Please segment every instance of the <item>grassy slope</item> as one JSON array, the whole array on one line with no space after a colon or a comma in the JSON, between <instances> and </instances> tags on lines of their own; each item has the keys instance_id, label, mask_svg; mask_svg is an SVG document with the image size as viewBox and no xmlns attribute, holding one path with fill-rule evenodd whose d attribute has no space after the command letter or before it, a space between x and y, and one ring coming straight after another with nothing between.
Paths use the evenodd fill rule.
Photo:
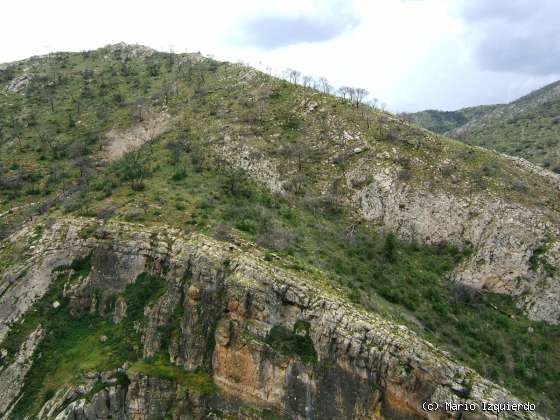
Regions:
<instances>
[{"instance_id":1,"label":"grassy slope","mask_svg":"<svg viewBox=\"0 0 560 420\"><path fill-rule=\"evenodd\" d=\"M212 61L188 62L186 58L158 54L146 60L131 59L125 66L122 53L100 52L60 55L37 61L36 73L46 75L27 89L25 95L8 93L0 98L0 119L4 128L0 143L3 186L0 190L1 210L37 202L0 220L7 232L44 203L52 204L43 218L72 214L174 225L186 230L200 230L226 240L237 236L256 242L266 250L269 259L295 270L312 271L315 266L326 271L334 286L341 287L353 302L404 322L469 365L526 398L541 402L541 409L552 413L560 407L556 390L560 381L560 350L551 344L560 338L560 328L527 321L504 296L476 295L447 284L445 275L466 253L445 245L430 247L401 241L377 231L375 227L359 223L351 236L347 228L355 223L354 217L335 200L313 196L308 189L323 176L339 176L341 169L328 166L320 173L316 169L325 156L332 155L332 145L320 137L332 128L323 122L334 115L336 129L360 129L370 148L378 153L398 147L402 158L427 165L409 165L411 183L434 178L437 163L452 159L455 185L439 174L432 187L448 189L460 194L487 189L508 198L539 207L550 193L547 188L492 154L470 148L400 123L390 116L367 109L357 109L336 99L258 74L248 82L238 82L247 68ZM276 154L293 167L298 161L288 150L304 146L303 187L284 197L274 196L209 152L207 142L223 138L224 133L243 135L265 153ZM133 165L129 156L108 165L98 163L103 135L109 128L133 126L139 102L153 109L165 109L174 116L175 125L152 145L143 147L138 154L139 165ZM119 351L107 360L91 361L78 342L98 343L95 338L112 327L102 320L88 321L84 339L63 341L66 354L87 368L98 369L117 366L123 361ZM319 103L320 112L309 116L299 112L306 96ZM39 402L52 388L30 375ZM52 368L64 378L60 382L76 380L63 365L53 360ZM1 248L0 259L18 258L16 250ZM80 175L84 156L92 161ZM510 187L514 181L521 182L525 191ZM14 72L20 72L30 64L19 63ZM54 137L61 147L52 146L48 136ZM55 331L65 327L61 324L49 326ZM63 190L68 194L56 201ZM10 185L16 179L19 188Z\"/></svg>"},{"instance_id":2,"label":"grassy slope","mask_svg":"<svg viewBox=\"0 0 560 420\"><path fill-rule=\"evenodd\" d=\"M476 126L469 130L461 139L470 144L490 148L509 155L522 157L534 163L554 171L560 174L560 100L555 100L539 105L535 108L513 115L506 116L488 125Z\"/></svg>"}]
</instances>

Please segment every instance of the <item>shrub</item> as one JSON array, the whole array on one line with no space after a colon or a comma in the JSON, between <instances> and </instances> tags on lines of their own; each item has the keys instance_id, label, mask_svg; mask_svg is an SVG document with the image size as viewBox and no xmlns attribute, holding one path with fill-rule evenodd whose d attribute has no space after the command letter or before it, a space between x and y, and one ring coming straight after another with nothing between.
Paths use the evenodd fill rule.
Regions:
<instances>
[{"instance_id":1,"label":"shrub","mask_svg":"<svg viewBox=\"0 0 560 420\"><path fill-rule=\"evenodd\" d=\"M265 342L277 351L285 355L296 356L305 363L313 363L317 361L317 355L311 339L309 335L309 324L304 321L297 321L292 330L282 325L274 325L265 339Z\"/></svg>"},{"instance_id":2,"label":"shrub","mask_svg":"<svg viewBox=\"0 0 560 420\"><path fill-rule=\"evenodd\" d=\"M233 238L232 230L226 225L222 224L223 223L218 223L214 228L213 232L213 236L217 239L225 241L231 241Z\"/></svg>"},{"instance_id":3,"label":"shrub","mask_svg":"<svg viewBox=\"0 0 560 420\"><path fill-rule=\"evenodd\" d=\"M88 225L81 229L79 233L79 237L82 239L86 239L92 236L92 234L96 231L97 227L97 225L95 224L90 224L92 225Z\"/></svg>"},{"instance_id":4,"label":"shrub","mask_svg":"<svg viewBox=\"0 0 560 420\"><path fill-rule=\"evenodd\" d=\"M180 181L186 178L187 176L187 170L184 168L182 167L175 170L171 178L171 180L175 182Z\"/></svg>"},{"instance_id":5,"label":"shrub","mask_svg":"<svg viewBox=\"0 0 560 420\"><path fill-rule=\"evenodd\" d=\"M126 373L122 370L118 370L116 373L116 383L120 386L124 388L128 387L129 383L130 385L130 380Z\"/></svg>"},{"instance_id":6,"label":"shrub","mask_svg":"<svg viewBox=\"0 0 560 420\"><path fill-rule=\"evenodd\" d=\"M394 233L390 231L390 233L386 235L383 250L384 259L387 261L391 262L393 261L395 256L396 242L396 237Z\"/></svg>"},{"instance_id":7,"label":"shrub","mask_svg":"<svg viewBox=\"0 0 560 420\"><path fill-rule=\"evenodd\" d=\"M261 246L277 251L284 251L291 247L295 240L295 235L290 231L279 226L273 226L268 228L263 232L256 237L256 243Z\"/></svg>"},{"instance_id":8,"label":"shrub","mask_svg":"<svg viewBox=\"0 0 560 420\"><path fill-rule=\"evenodd\" d=\"M402 168L398 173L398 179L402 181L410 181L412 178L412 173L410 169Z\"/></svg>"},{"instance_id":9,"label":"shrub","mask_svg":"<svg viewBox=\"0 0 560 420\"><path fill-rule=\"evenodd\" d=\"M139 181L133 181L131 185L132 190L137 191L142 191L145 189L145 185L143 182Z\"/></svg>"}]
</instances>

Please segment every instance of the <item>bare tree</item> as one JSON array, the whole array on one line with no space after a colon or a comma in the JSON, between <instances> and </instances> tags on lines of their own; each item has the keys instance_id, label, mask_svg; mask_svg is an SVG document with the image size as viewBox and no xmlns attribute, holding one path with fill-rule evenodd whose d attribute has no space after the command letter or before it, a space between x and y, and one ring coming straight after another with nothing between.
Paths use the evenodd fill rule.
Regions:
<instances>
[{"instance_id":1,"label":"bare tree","mask_svg":"<svg viewBox=\"0 0 560 420\"><path fill-rule=\"evenodd\" d=\"M355 102L356 94L356 88L352 87L349 87L348 89L349 99L351 103L353 103Z\"/></svg>"},{"instance_id":2,"label":"bare tree","mask_svg":"<svg viewBox=\"0 0 560 420\"><path fill-rule=\"evenodd\" d=\"M323 93L328 94L331 92L332 88L328 81L325 77L321 77L319 80L320 85Z\"/></svg>"},{"instance_id":3,"label":"bare tree","mask_svg":"<svg viewBox=\"0 0 560 420\"><path fill-rule=\"evenodd\" d=\"M365 113L365 117L367 128L370 129L371 127L371 117L369 113Z\"/></svg>"},{"instance_id":4,"label":"bare tree","mask_svg":"<svg viewBox=\"0 0 560 420\"><path fill-rule=\"evenodd\" d=\"M292 155L296 158L297 162L297 171L299 172L303 172L303 165L309 152L308 148L304 146L303 142L297 142L291 151Z\"/></svg>"},{"instance_id":5,"label":"bare tree","mask_svg":"<svg viewBox=\"0 0 560 420\"><path fill-rule=\"evenodd\" d=\"M178 70L182 77L188 80L190 80L191 76L191 67L192 63L191 58L190 56L186 56L181 58L181 59L178 63ZM228 66L225 67L227 74L227 70Z\"/></svg>"},{"instance_id":6,"label":"bare tree","mask_svg":"<svg viewBox=\"0 0 560 420\"><path fill-rule=\"evenodd\" d=\"M142 153L142 149L135 149L129 145L128 152L123 156L122 163L124 171L124 179L130 181L131 188L136 191L139 191L144 189L143 179L146 173L146 168L143 162Z\"/></svg>"},{"instance_id":7,"label":"bare tree","mask_svg":"<svg viewBox=\"0 0 560 420\"><path fill-rule=\"evenodd\" d=\"M42 146L45 146L47 150L51 155L54 160L59 159L63 150L63 145L61 141L53 136L45 132L39 132L39 138Z\"/></svg>"},{"instance_id":8,"label":"bare tree","mask_svg":"<svg viewBox=\"0 0 560 420\"><path fill-rule=\"evenodd\" d=\"M76 114L79 116L81 112L81 102L79 98L74 98L73 100L74 104L76 107Z\"/></svg>"},{"instance_id":9,"label":"bare tree","mask_svg":"<svg viewBox=\"0 0 560 420\"><path fill-rule=\"evenodd\" d=\"M296 84L298 83L300 76L301 78L301 74L298 70L292 69L288 69L284 71L284 73L287 77L290 82Z\"/></svg>"},{"instance_id":10,"label":"bare tree","mask_svg":"<svg viewBox=\"0 0 560 420\"><path fill-rule=\"evenodd\" d=\"M128 146L122 160L122 164L124 179L130 181L132 190L139 191L144 190L144 185L143 180L145 176L149 171L149 165L153 151L152 148L158 133L157 122L154 118L154 120L147 121Z\"/></svg>"},{"instance_id":11,"label":"bare tree","mask_svg":"<svg viewBox=\"0 0 560 420\"><path fill-rule=\"evenodd\" d=\"M81 156L76 156L73 158L73 162L79 170L81 180L82 179L86 178L88 174L92 172L93 168L93 162L90 158L86 156L80 155Z\"/></svg>"},{"instance_id":12,"label":"bare tree","mask_svg":"<svg viewBox=\"0 0 560 420\"><path fill-rule=\"evenodd\" d=\"M55 97L54 93L49 91L47 94L47 100L50 106L52 114L55 110Z\"/></svg>"},{"instance_id":13,"label":"bare tree","mask_svg":"<svg viewBox=\"0 0 560 420\"><path fill-rule=\"evenodd\" d=\"M347 96L349 99L351 92L352 88L351 88L347 86L343 86L338 89L337 93L342 96L343 99L347 99Z\"/></svg>"},{"instance_id":14,"label":"bare tree","mask_svg":"<svg viewBox=\"0 0 560 420\"><path fill-rule=\"evenodd\" d=\"M354 95L354 100L356 107L360 107L359 106L367 96L369 93L366 89L360 88L356 88L354 91L355 97Z\"/></svg>"},{"instance_id":15,"label":"bare tree","mask_svg":"<svg viewBox=\"0 0 560 420\"><path fill-rule=\"evenodd\" d=\"M261 124L264 120L264 118L266 111L266 105L265 101L261 98L258 98L257 103L257 112L258 120Z\"/></svg>"},{"instance_id":16,"label":"bare tree","mask_svg":"<svg viewBox=\"0 0 560 420\"><path fill-rule=\"evenodd\" d=\"M19 148L21 148L22 144L22 140L21 138L23 130L23 129L22 125L18 119L17 120L13 114L12 117L12 137L16 142L17 143Z\"/></svg>"},{"instance_id":17,"label":"bare tree","mask_svg":"<svg viewBox=\"0 0 560 420\"><path fill-rule=\"evenodd\" d=\"M312 83L313 79L311 76L306 76L308 75L304 76L303 77L303 86L306 87L310 87Z\"/></svg>"},{"instance_id":18,"label":"bare tree","mask_svg":"<svg viewBox=\"0 0 560 420\"><path fill-rule=\"evenodd\" d=\"M136 101L132 109L132 115L133 119L137 122L143 122L145 117L147 105L147 102L145 98L141 97L136 100Z\"/></svg>"},{"instance_id":19,"label":"bare tree","mask_svg":"<svg viewBox=\"0 0 560 420\"><path fill-rule=\"evenodd\" d=\"M168 149L170 153L170 163L174 166L175 166L180 162L181 158L182 152L186 151L185 150L184 146L179 139L174 139L176 140L171 140L165 145L166 149Z\"/></svg>"},{"instance_id":20,"label":"bare tree","mask_svg":"<svg viewBox=\"0 0 560 420\"><path fill-rule=\"evenodd\" d=\"M174 66L175 62L175 53L172 45L170 45L169 51L167 55L167 68L169 72L171 72Z\"/></svg>"},{"instance_id":21,"label":"bare tree","mask_svg":"<svg viewBox=\"0 0 560 420\"><path fill-rule=\"evenodd\" d=\"M169 101L170 97L174 96L176 94L177 88L174 83L167 83L162 86L157 94L157 95L162 101L164 105L167 105Z\"/></svg>"}]
</instances>

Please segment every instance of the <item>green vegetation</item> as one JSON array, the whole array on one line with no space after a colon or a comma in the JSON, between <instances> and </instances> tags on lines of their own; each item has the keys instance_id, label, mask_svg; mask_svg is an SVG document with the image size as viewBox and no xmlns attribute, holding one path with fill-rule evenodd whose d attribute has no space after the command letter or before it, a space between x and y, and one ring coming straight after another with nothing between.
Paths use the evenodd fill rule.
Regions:
<instances>
[{"instance_id":1,"label":"green vegetation","mask_svg":"<svg viewBox=\"0 0 560 420\"><path fill-rule=\"evenodd\" d=\"M560 349L552 344L560 340L560 328L526 320L509 298L477 293L450 283L446 275L470 252L444 243L432 246L405 241L357 218L343 203L351 194L343 177L356 158L352 143L342 140L348 132L362 140L375 165L400 167L400 180L464 194L486 190L513 201L541 208L544 199L558 193L496 155L434 136L371 108L351 106L338 98L272 78L240 66L184 55L155 54L138 59L125 50L108 49L81 54L57 54L27 63L17 63L0 75L7 80L31 65L34 78L22 93L7 92L0 100L0 213L17 208L0 220L0 239L32 214L44 218L71 215L175 226L187 232L200 231L225 241L249 240L260 245L265 259L299 273L302 279L320 277L326 289L343 295L356 304L406 324L459 359L523 397L541 402L541 411L553 413L560 409ZM143 319L143 308L165 293L165 283L144 273L122 294L128 303L127 317L118 326L95 316L68 317L68 303L61 294L64 283L88 274L88 258L60 269L59 278L48 293L2 343L13 356L24 338L40 324L46 334L26 383L26 397L17 405L18 412L34 413L47 396L63 385L77 381L84 371L116 368L129 359L137 371L178 381L207 395L213 388L205 372L185 372L158 356L150 360L138 360L138 336L131 325ZM234 169L217 150L232 143L271 158L286 179L287 194L279 196L256 184L244 172ZM165 111L174 123L163 133L112 162L105 156L108 130L136 127ZM309 363L317 359L306 329L299 323L291 330L276 325L265 340L273 347ZM21 254L11 246L0 249L0 272ZM86 240L96 229L88 227L78 234ZM534 257L534 270L545 269L538 254ZM174 332L173 328L163 332L165 348ZM55 299L62 304L56 310L51 305ZM315 276L318 268L327 276ZM316 102L313 113L306 107Z\"/></svg>"},{"instance_id":2,"label":"green vegetation","mask_svg":"<svg viewBox=\"0 0 560 420\"><path fill-rule=\"evenodd\" d=\"M2 345L8 352L9 360L13 360L25 339L35 330L40 326L44 329L48 328L45 323L51 321L55 323L58 315L59 320L63 317L64 310L67 300L62 298L64 285L68 282L83 277L87 276L90 270L90 255L85 257L76 259L69 267L60 267L55 270L60 273L57 278L51 285L48 291L41 300L34 305L33 309L27 312L22 322L12 328L2 343ZM53 302L57 301L62 305L58 308L53 308Z\"/></svg>"},{"instance_id":3,"label":"green vegetation","mask_svg":"<svg viewBox=\"0 0 560 420\"><path fill-rule=\"evenodd\" d=\"M125 192L133 208L127 209L130 220L153 217L153 202L146 203L142 194L147 179L164 166L173 168L166 180L182 183L187 177L181 156L189 152L194 169L203 169L214 157L210 143L217 144L227 135L245 140L256 152L276 157L289 175L288 186L296 194L312 191L314 183L338 179L353 161L352 148L340 140L347 132L363 139L372 155L381 156L398 146L400 155L396 161L392 158L382 159L383 165L402 165L402 176L410 182L429 182L431 186L468 194L473 189L491 189L511 200L541 207L543 198L554 194L542 183L514 169L504 160L486 152L471 149L447 139L433 139L420 129L400 124L394 117L367 107L354 107L338 98L272 78L244 67L185 54L173 56L158 52L138 57L127 47L110 47L82 54L60 53L16 63L3 72L4 79L29 73L31 81L19 92L6 92L0 98L0 213L13 209L0 220L0 238L5 236L31 215L74 212L85 204L84 199L102 200L114 195L115 186L125 183L132 187ZM165 112L171 116L173 123L166 137L171 156L163 160L153 156L153 143L139 151L131 151L118 161L107 162L106 147L109 130L120 130L144 124L148 128L153 118ZM89 215L106 218L119 211L107 200L104 206L94 205ZM180 210L189 206L178 197L170 204ZM335 168L320 163L332 156L337 156ZM335 195L345 192L333 184L330 188ZM304 109L311 104L318 104L313 113ZM434 167L433 162L440 162L441 167ZM218 165L225 170L224 160Z\"/></svg>"},{"instance_id":4,"label":"green vegetation","mask_svg":"<svg viewBox=\"0 0 560 420\"><path fill-rule=\"evenodd\" d=\"M556 267L551 264L544 258L544 254L547 250L545 246L541 245L534 250L529 260L530 264L531 270L536 271L543 270L548 276L552 276L556 272Z\"/></svg>"},{"instance_id":5,"label":"green vegetation","mask_svg":"<svg viewBox=\"0 0 560 420\"><path fill-rule=\"evenodd\" d=\"M168 54L160 54L141 60L133 60L126 49L108 49L80 54L58 53L13 64L2 72L2 80L28 71L32 73L31 81L19 92L4 92L0 98L0 214L11 208L17 209L0 220L0 239L10 232L13 226L33 214L43 214L53 205L64 204L64 209L71 209L90 175L96 171L95 163L100 157L105 135L110 129L129 126L148 117L155 107L165 106L170 94L170 84L175 75L168 71ZM186 77L194 77L194 73L185 70ZM158 77L152 76L157 68Z\"/></svg>"},{"instance_id":6,"label":"green vegetation","mask_svg":"<svg viewBox=\"0 0 560 420\"><path fill-rule=\"evenodd\" d=\"M557 148L560 143L560 100L554 92L560 82L556 82L534 92L507 105L495 105L466 108L450 112L429 110L402 115L406 118L432 131L458 138L468 144L496 150L509 155L521 157L555 172L560 173L560 155ZM492 110L497 113L491 114Z\"/></svg>"},{"instance_id":7,"label":"green vegetation","mask_svg":"<svg viewBox=\"0 0 560 420\"><path fill-rule=\"evenodd\" d=\"M553 411L559 403L554 392L559 380L560 352L548 343L560 337L560 328L527 321L511 300L501 296L483 295L448 282L445 275L469 253L443 243L434 247L401 241L394 235L380 233L376 227L354 222L351 215L334 201L309 199L306 195L275 196L260 187L242 173L221 168L218 163L208 157L200 168L197 154L184 153L179 160L184 176L180 181L172 179L173 169L163 164L169 157L163 142L176 134L168 133L160 145L152 145L152 164L155 169L146 178L141 200L165 206L165 210L157 213L147 210L136 216L134 220L145 222L152 220L180 226L187 231L194 229L213 234L221 240L233 240L241 236L256 242L265 249L267 259L304 273L313 273L314 266L324 270L332 281L328 286L344 290L349 299L369 310L377 311L407 324L434 343L450 351L463 362L521 395L534 401L542 401L541 409ZM297 339L290 331L277 327L270 333L269 343L287 354L300 355ZM134 202L139 197L127 195L131 187L125 183L114 187L110 196L113 203L118 199ZM180 202L180 207L165 204Z\"/></svg>"},{"instance_id":8,"label":"green vegetation","mask_svg":"<svg viewBox=\"0 0 560 420\"><path fill-rule=\"evenodd\" d=\"M484 105L482 106L465 108L455 111L426 110L413 113L406 113L402 114L403 117L435 133L444 134L460 127L464 125L471 120L479 118L496 109L499 105Z\"/></svg>"},{"instance_id":9,"label":"green vegetation","mask_svg":"<svg viewBox=\"0 0 560 420\"><path fill-rule=\"evenodd\" d=\"M264 341L274 350L286 355L296 356L305 363L312 363L317 362L317 355L311 339L309 335L309 324L303 321L297 321L292 330L281 325L275 325L270 331Z\"/></svg>"},{"instance_id":10,"label":"green vegetation","mask_svg":"<svg viewBox=\"0 0 560 420\"><path fill-rule=\"evenodd\" d=\"M161 354L156 357L149 359L142 359L135 362L130 369L131 372L137 373L141 373L145 375L173 381L177 383L182 391L186 393L196 392L199 395L213 395L217 390L210 375L206 372L201 370L193 371L187 371L180 367L171 364L166 356Z\"/></svg>"},{"instance_id":11,"label":"green vegetation","mask_svg":"<svg viewBox=\"0 0 560 420\"><path fill-rule=\"evenodd\" d=\"M80 238L85 239L86 239L93 235L93 234L97 228L97 226L95 225L88 225L82 229L79 233Z\"/></svg>"},{"instance_id":12,"label":"green vegetation","mask_svg":"<svg viewBox=\"0 0 560 420\"><path fill-rule=\"evenodd\" d=\"M130 371L176 381L185 392L196 392L200 395L210 395L215 393L215 387L208 373L201 371L189 372L166 361L162 355L149 359L142 359L140 338L137 326L144 321L144 308L156 302L166 290L164 281L147 273L143 273L121 293L127 304L126 317L118 324L99 316L85 313L74 316L69 315L69 300L62 295L63 286L79 276L88 275L90 256L74 261L71 266L58 268L59 275L47 293L27 314L21 324L14 326L1 345L9 351L10 358L14 357L25 338L40 325L44 333L44 337L37 348L31 369L25 379L24 396L15 407L13 414L16 418L20 416L36 414L40 407L60 389L65 386L77 385L85 380L84 374L93 371L105 371L119 368L125 361L134 362ZM110 385L99 381L83 398L89 399L96 393ZM117 371L116 378L118 384L125 386L129 383L127 375ZM61 305L55 309L52 304L56 299Z\"/></svg>"},{"instance_id":13,"label":"green vegetation","mask_svg":"<svg viewBox=\"0 0 560 420\"><path fill-rule=\"evenodd\" d=\"M142 319L145 307L154 303L166 292L166 285L164 280L153 276L147 273L141 273L133 284L128 285L123 295L127 304L127 319L132 320Z\"/></svg>"},{"instance_id":14,"label":"green vegetation","mask_svg":"<svg viewBox=\"0 0 560 420\"><path fill-rule=\"evenodd\" d=\"M164 282L145 273L139 276L136 282L129 285L123 294L129 304L125 319L119 324L115 325L111 321L89 313L73 316L69 315L69 300L62 295L63 286L81 271L81 275L87 274L86 269L89 265L89 258L73 262L73 270L61 268L58 276L46 295L28 312L22 323L13 327L3 344L13 356L24 338L40 325L44 332L44 336L35 353L32 367L25 378L24 395L15 408L14 416L33 415L38 411L44 402L63 386L76 385L84 380L83 376L86 372L111 370L120 367L126 361L135 361L139 356L139 338L134 332L134 324L143 320L143 307L152 302L163 291ZM62 305L54 309L52 304L55 299ZM117 378L120 382L124 382L125 378ZM100 340L103 335L107 340Z\"/></svg>"},{"instance_id":15,"label":"green vegetation","mask_svg":"<svg viewBox=\"0 0 560 420\"><path fill-rule=\"evenodd\" d=\"M560 155L557 150L560 143L560 100L552 100L525 111L514 113L508 113L504 116L487 124L481 125L476 125L465 134L459 138L466 143L496 150L509 155L521 157L555 172L560 173Z\"/></svg>"},{"instance_id":16,"label":"green vegetation","mask_svg":"<svg viewBox=\"0 0 560 420\"><path fill-rule=\"evenodd\" d=\"M443 134L464 124L469 120L459 111L449 111L427 110L409 114L405 114L402 116L427 129L436 133Z\"/></svg>"}]
</instances>

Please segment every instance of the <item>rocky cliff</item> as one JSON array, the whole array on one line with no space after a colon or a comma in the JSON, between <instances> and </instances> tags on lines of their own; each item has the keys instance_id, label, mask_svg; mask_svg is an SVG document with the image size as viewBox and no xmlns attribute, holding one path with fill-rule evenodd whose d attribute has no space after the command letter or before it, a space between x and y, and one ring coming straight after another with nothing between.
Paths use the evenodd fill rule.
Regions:
<instances>
[{"instance_id":1,"label":"rocky cliff","mask_svg":"<svg viewBox=\"0 0 560 420\"><path fill-rule=\"evenodd\" d=\"M306 164L313 174L305 188L326 196L334 194L340 202L355 212L357 218L374 223L396 232L405 240L417 240L428 244L451 243L472 249L472 253L455 271L453 276L457 281L475 288L514 296L529 318L556 324L560 323L560 270L556 270L560 261L560 214L557 205L560 195L560 175L539 168L522 159L508 157L476 148L469 151L453 152L454 145L445 143L425 133L415 131L413 139L407 143L400 140L400 149L378 142L365 141L363 131L356 129L340 134L336 132L337 125L344 126L345 122L333 121L330 137L324 140L310 138L310 149L322 150L324 160ZM222 142L210 144L225 159L250 173L274 192L288 191L300 174L295 158L289 163L272 153L267 145L242 137L229 136ZM496 171L500 164L513 166L516 179L511 182L517 189L508 194L503 185L491 189L484 178L464 178L460 168L480 153L489 162L481 171ZM545 189L537 202L530 197L538 188ZM532 191L523 183L525 178L539 186ZM448 157L460 152L464 162L458 163ZM403 127L400 135L404 137L410 128Z\"/></svg>"},{"instance_id":2,"label":"rocky cliff","mask_svg":"<svg viewBox=\"0 0 560 420\"><path fill-rule=\"evenodd\" d=\"M422 402L499 402L516 400L506 391L453 361L449 356L403 327L354 307L337 296L337 290L324 291L321 273L295 272L266 261L259 250L246 244L223 243L198 234L186 235L175 229L112 222L101 225L89 219L65 219L50 223L28 249L26 263L13 265L4 275L1 299L3 337L10 337L14 330L30 321L24 316L46 298L50 311L68 310L67 317L98 316L114 325L128 325L139 335L136 357L109 371L75 371L61 383L62 387L48 394L33 418L92 419L204 418L208 415L229 415L238 418L259 418L276 415L283 418L320 419L360 418L383 419L476 419L495 418L495 413L444 410L424 412ZM22 345L17 355L4 354L0 378L11 381L10 392L4 392L1 408L6 418L26 414L26 407L17 406L29 389L23 378L34 352L41 351L41 329L37 329ZM128 290L146 276L144 292L162 280L162 287L140 311L140 317L129 325L126 320L138 312L133 301L127 301ZM113 339L110 333L94 339L94 346L110 353ZM31 225L10 240L26 241L33 232ZM534 413L510 412L507 418L540 418ZM162 366L180 372L184 382L165 375ZM64 278L60 296L52 295L52 288ZM71 264L88 259L87 270Z\"/></svg>"}]
</instances>

